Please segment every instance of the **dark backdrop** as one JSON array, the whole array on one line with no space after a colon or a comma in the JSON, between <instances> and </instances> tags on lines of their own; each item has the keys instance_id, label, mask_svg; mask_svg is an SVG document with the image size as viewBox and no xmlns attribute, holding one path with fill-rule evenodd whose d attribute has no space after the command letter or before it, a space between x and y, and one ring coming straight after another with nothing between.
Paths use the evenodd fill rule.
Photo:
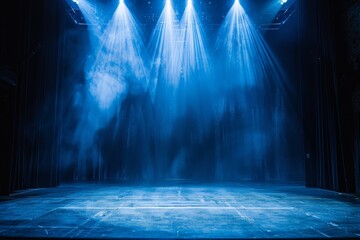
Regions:
<instances>
[{"instance_id":1,"label":"dark backdrop","mask_svg":"<svg viewBox=\"0 0 360 240\"><path fill-rule=\"evenodd\" d=\"M69 90L63 75L67 63L61 60L69 49L64 47L65 28L70 22L65 13L65 1L31 0L13 0L0 3L0 22L1 26L0 49L0 65L13 81L6 81L5 73L1 75L1 101L0 106L1 154L1 194L7 194L18 189L55 186L60 182L60 168L62 156L62 128L67 105L64 92ZM300 0L298 4L298 10L300 37L295 44L299 47L299 78L302 95L302 114L304 130L304 161L306 161L306 186L319 187L353 193L360 186L359 169L359 75L359 37L358 33L359 25L359 1Z\"/></svg>"}]
</instances>

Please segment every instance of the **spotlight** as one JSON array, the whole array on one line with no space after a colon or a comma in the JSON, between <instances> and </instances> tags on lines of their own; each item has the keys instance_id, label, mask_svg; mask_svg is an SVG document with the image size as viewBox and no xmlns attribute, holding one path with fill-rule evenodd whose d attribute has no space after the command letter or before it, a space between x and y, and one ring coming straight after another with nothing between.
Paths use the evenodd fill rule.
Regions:
<instances>
[{"instance_id":1,"label":"spotlight","mask_svg":"<svg viewBox=\"0 0 360 240\"><path fill-rule=\"evenodd\" d=\"M283 4L287 3L287 0L281 0L281 4L283 5Z\"/></svg>"},{"instance_id":2,"label":"spotlight","mask_svg":"<svg viewBox=\"0 0 360 240\"><path fill-rule=\"evenodd\" d=\"M239 0L235 0L234 4L240 4Z\"/></svg>"},{"instance_id":3,"label":"spotlight","mask_svg":"<svg viewBox=\"0 0 360 240\"><path fill-rule=\"evenodd\" d=\"M192 5L192 0L188 0L188 5Z\"/></svg>"},{"instance_id":4,"label":"spotlight","mask_svg":"<svg viewBox=\"0 0 360 240\"><path fill-rule=\"evenodd\" d=\"M124 0L119 0L119 4L121 5L124 4Z\"/></svg>"},{"instance_id":5,"label":"spotlight","mask_svg":"<svg viewBox=\"0 0 360 240\"><path fill-rule=\"evenodd\" d=\"M166 0L166 5L171 5L171 0Z\"/></svg>"},{"instance_id":6,"label":"spotlight","mask_svg":"<svg viewBox=\"0 0 360 240\"><path fill-rule=\"evenodd\" d=\"M79 0L72 0L74 3L79 4Z\"/></svg>"}]
</instances>

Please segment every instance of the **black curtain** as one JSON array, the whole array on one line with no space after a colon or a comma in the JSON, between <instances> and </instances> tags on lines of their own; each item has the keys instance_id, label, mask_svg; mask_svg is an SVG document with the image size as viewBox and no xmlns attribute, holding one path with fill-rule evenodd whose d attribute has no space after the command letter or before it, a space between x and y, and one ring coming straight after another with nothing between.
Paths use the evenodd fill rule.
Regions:
<instances>
[{"instance_id":1,"label":"black curtain","mask_svg":"<svg viewBox=\"0 0 360 240\"><path fill-rule=\"evenodd\" d=\"M356 193L360 195L360 13L360 0L353 0L349 1L346 1L344 8L344 20L342 23L344 27L343 29L346 35L346 43L338 40L339 44L346 47L346 51L341 51L342 57L340 61L342 64L342 74L341 74L343 94L342 98L348 103L352 100L352 104L347 104L349 114L343 114L343 117L349 121L347 126L353 134L347 145L354 150L349 154L353 154L354 164ZM341 34L337 34L338 38Z\"/></svg>"},{"instance_id":2,"label":"black curtain","mask_svg":"<svg viewBox=\"0 0 360 240\"><path fill-rule=\"evenodd\" d=\"M27 1L19 0L1 2L0 7L1 11L0 64L13 72L16 77L16 85L7 90L8 104L3 101L1 112L11 124L7 126L2 123L2 127L8 127L13 128L7 134L9 138L1 159L1 165L8 167L2 171L9 173L1 180L2 194L7 194L18 189L55 186L59 183L59 172L58 165L61 158L61 121L62 117L61 80L62 37L64 16L64 1L32 0Z\"/></svg>"},{"instance_id":3,"label":"black curtain","mask_svg":"<svg viewBox=\"0 0 360 240\"><path fill-rule=\"evenodd\" d=\"M16 81L16 77L12 71L8 69L4 66L1 66L0 69L0 160L1 167L0 170L0 195L8 194L10 190L9 178L10 180L10 163L9 159L12 159L13 148L14 144L14 134L13 136L14 128L14 112L15 106L14 101Z\"/></svg>"},{"instance_id":4,"label":"black curtain","mask_svg":"<svg viewBox=\"0 0 360 240\"><path fill-rule=\"evenodd\" d=\"M306 185L310 187L318 187L345 192L355 192L355 175L354 166L356 159L354 152L359 151L354 143L356 137L354 133L357 125L352 106L352 91L355 81L345 77L346 59L346 39L347 33L345 29L347 2L320 0L304 0L299 3L301 14L302 68L303 114L304 132L305 136L306 180ZM352 76L356 73L348 72L348 76Z\"/></svg>"}]
</instances>

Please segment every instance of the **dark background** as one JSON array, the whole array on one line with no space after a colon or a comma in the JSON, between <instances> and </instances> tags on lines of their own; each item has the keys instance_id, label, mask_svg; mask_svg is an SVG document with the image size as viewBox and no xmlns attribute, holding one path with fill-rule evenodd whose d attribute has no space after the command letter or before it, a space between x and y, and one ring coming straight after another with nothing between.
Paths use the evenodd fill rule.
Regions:
<instances>
[{"instance_id":1,"label":"dark background","mask_svg":"<svg viewBox=\"0 0 360 240\"><path fill-rule=\"evenodd\" d=\"M71 54L71 46L89 44L86 28L75 26L67 14L65 1L29 0L15 0L0 3L0 22L1 26L0 49L0 160L0 180L1 194L8 194L16 190L37 187L57 186L64 178L61 166L65 144L62 140L65 129L63 128L69 106L69 94L72 90L72 84L64 74L68 72L80 72L76 79L83 79L81 72L73 70L82 68L85 63L80 54ZM295 87L293 101L300 106L299 115L303 122L304 144L303 160L305 163L306 185L310 187L319 187L344 192L360 192L359 161L360 152L359 105L360 78L359 73L359 1L302 0L297 2L297 13L279 30L266 33L265 37L269 42L290 76ZM204 5L212 18L203 20L208 22L208 32L215 31L232 3L228 2L221 4L213 2L215 6ZM143 24L150 27L155 21L138 18ZM161 11L154 2L152 11L157 15ZM255 11L249 13L256 21L260 21ZM134 1L129 7L145 4ZM252 2L254 10L261 0ZM136 14L141 17L141 12Z\"/></svg>"}]
</instances>

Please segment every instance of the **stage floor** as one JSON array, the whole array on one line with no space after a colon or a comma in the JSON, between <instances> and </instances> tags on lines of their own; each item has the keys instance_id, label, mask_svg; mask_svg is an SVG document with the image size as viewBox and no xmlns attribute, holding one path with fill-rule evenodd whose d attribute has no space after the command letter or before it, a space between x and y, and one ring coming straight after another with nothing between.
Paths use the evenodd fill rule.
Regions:
<instances>
[{"instance_id":1,"label":"stage floor","mask_svg":"<svg viewBox=\"0 0 360 240\"><path fill-rule=\"evenodd\" d=\"M293 184L256 184L252 183L230 184L188 184L163 186L111 184L87 184L64 184L57 188L45 189L34 189L15 194L6 199L2 198L0 204L0 237L20 237L24 236L37 238L41 237L80 238L266 238L295 238L360 237L360 200L356 197L318 189L308 189L302 186Z\"/></svg>"}]
</instances>

